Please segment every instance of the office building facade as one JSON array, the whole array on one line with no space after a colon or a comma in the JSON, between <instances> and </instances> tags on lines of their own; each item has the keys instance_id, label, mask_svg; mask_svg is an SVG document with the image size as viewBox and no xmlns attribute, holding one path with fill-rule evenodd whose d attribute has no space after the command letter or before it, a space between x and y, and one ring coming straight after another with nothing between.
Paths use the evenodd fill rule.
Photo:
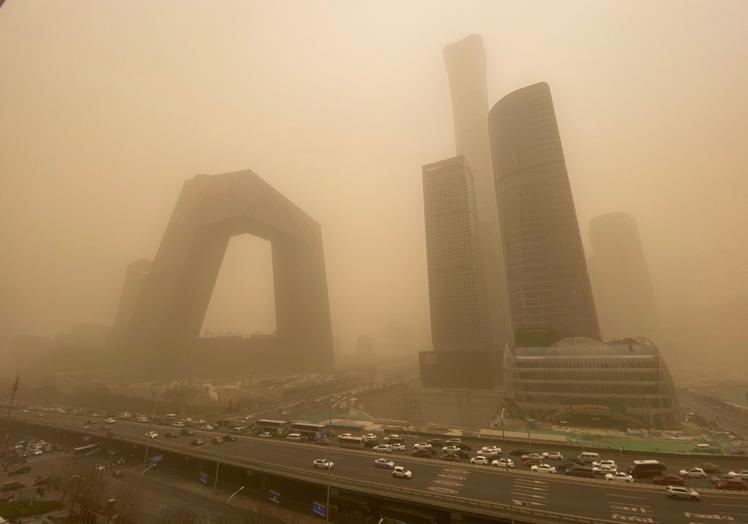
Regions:
<instances>
[{"instance_id":1,"label":"office building facade","mask_svg":"<svg viewBox=\"0 0 748 524\"><path fill-rule=\"evenodd\" d=\"M488 119L497 203L505 263L510 309L516 346L548 346L563 338L581 336L600 339L595 307L551 94L547 84L539 83L516 91L501 99L490 111Z\"/></svg>"},{"instance_id":2,"label":"office building facade","mask_svg":"<svg viewBox=\"0 0 748 524\"><path fill-rule=\"evenodd\" d=\"M656 345L645 338L629 338L606 343L583 337L575 337L562 340L549 347L517 347L506 366L513 390L513 400L524 416L552 423L587 426L592 425L625 428L648 427L666 429L680 428L680 412L675 388L667 366Z\"/></svg>"},{"instance_id":3,"label":"office building facade","mask_svg":"<svg viewBox=\"0 0 748 524\"><path fill-rule=\"evenodd\" d=\"M421 380L426 387L452 387L485 388L494 386L500 378L501 357L497 325L492 322L489 307L476 213L475 195L472 177L464 156L459 156L422 167L429 295L433 351L420 353Z\"/></svg>"}]
</instances>

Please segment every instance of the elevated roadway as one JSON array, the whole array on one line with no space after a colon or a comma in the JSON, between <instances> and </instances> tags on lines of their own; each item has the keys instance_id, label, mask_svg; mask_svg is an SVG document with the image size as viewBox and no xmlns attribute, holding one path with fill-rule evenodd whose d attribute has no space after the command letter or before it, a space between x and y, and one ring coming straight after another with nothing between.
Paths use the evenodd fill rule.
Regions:
<instances>
[{"instance_id":1,"label":"elevated roadway","mask_svg":"<svg viewBox=\"0 0 748 524\"><path fill-rule=\"evenodd\" d=\"M718 522L748 522L748 494L701 490L702 500L698 502L671 500L664 497L664 487L637 483L629 484L504 469L392 454L390 458L414 472L411 480L395 479L388 470L373 467L373 459L379 455L368 451L326 447L278 440L239 436L237 441L216 445L209 442L216 432L195 431L195 435L206 440L205 446L191 446L191 437L165 438L164 433L175 428L119 420L111 426L109 438L148 447L151 454L163 450L256 471L367 494L495 518L542 524L559 522L604 523L638 522L652 524L702 524ZM50 412L39 418L35 413L15 413L13 418L20 422L107 437L99 428L87 432L82 426L90 417ZM334 461L336 467L330 472L312 468L312 460L325 457ZM144 433L150 430L159 432L159 439L146 439Z\"/></svg>"}]
</instances>

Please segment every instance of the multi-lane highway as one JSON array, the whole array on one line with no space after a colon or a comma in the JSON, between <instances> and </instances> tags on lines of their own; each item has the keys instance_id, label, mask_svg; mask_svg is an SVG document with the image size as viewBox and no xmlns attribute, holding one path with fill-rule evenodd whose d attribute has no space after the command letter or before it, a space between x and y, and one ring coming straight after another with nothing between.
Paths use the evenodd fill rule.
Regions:
<instances>
[{"instance_id":1,"label":"multi-lane highway","mask_svg":"<svg viewBox=\"0 0 748 524\"><path fill-rule=\"evenodd\" d=\"M624 484L523 471L505 471L498 468L415 458L405 455L390 455L397 464L405 466L413 472L412 480L395 479L389 470L373 467L373 459L379 455L366 451L324 447L287 441L240 436L237 441L214 445L209 443L215 432L195 431L196 435L206 440L206 445L198 447L189 445L192 437L163 438L166 427L120 420L111 426L112 438L145 444L144 432L153 429L160 434L159 438L147 441L151 449L162 449L302 480L336 486L345 489L481 514L508 517L512 514L527 522L557 522L574 517L580 521L666 523L748 522L748 494L701 490L701 502L676 501L664 498L664 487L638 484ZM30 423L79 431L83 431L83 423L91 417L49 412L42 419L33 413L16 413L13 418ZM323 457L333 460L336 467L330 472L312 468L312 460ZM105 434L95 428L92 433Z\"/></svg>"}]
</instances>

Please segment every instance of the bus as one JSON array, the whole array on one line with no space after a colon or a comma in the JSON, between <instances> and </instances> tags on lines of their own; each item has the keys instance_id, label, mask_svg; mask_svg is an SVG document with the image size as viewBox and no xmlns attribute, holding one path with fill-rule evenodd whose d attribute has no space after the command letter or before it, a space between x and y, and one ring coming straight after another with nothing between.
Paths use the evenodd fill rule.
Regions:
<instances>
[{"instance_id":1,"label":"bus","mask_svg":"<svg viewBox=\"0 0 748 524\"><path fill-rule=\"evenodd\" d=\"M75 457L84 457L89 456L97 452L100 448L100 444L94 443L95 444L90 444L74 448L73 447L72 454Z\"/></svg>"},{"instance_id":2,"label":"bus","mask_svg":"<svg viewBox=\"0 0 748 524\"><path fill-rule=\"evenodd\" d=\"M256 433L269 432L273 433L275 436L284 437L288 432L289 422L283 420L261 419L254 422L253 428Z\"/></svg>"},{"instance_id":3,"label":"bus","mask_svg":"<svg viewBox=\"0 0 748 524\"><path fill-rule=\"evenodd\" d=\"M353 436L339 436L337 439L339 447L352 448L364 448L365 444L365 440L361 437Z\"/></svg>"},{"instance_id":4,"label":"bus","mask_svg":"<svg viewBox=\"0 0 748 524\"><path fill-rule=\"evenodd\" d=\"M322 439L322 433L326 426L322 424L317 424L305 422L292 422L289 427L289 431L295 433L299 433L307 440L316 442Z\"/></svg>"},{"instance_id":5,"label":"bus","mask_svg":"<svg viewBox=\"0 0 748 524\"><path fill-rule=\"evenodd\" d=\"M629 474L635 479L650 478L654 476L661 475L665 472L666 466L657 460L634 460L632 465L629 470Z\"/></svg>"}]
</instances>

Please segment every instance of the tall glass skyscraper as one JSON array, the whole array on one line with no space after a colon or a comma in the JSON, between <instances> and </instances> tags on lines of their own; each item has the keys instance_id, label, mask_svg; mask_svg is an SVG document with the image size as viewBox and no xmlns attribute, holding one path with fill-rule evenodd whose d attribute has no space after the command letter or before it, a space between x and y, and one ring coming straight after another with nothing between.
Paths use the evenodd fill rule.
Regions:
<instances>
[{"instance_id":1,"label":"tall glass skyscraper","mask_svg":"<svg viewBox=\"0 0 748 524\"><path fill-rule=\"evenodd\" d=\"M563 338L583 336L599 339L600 335L595 307L573 199L568 177L550 89L546 83L538 83L513 92L500 100L489 113L488 122L498 211L514 335L517 346L548 346Z\"/></svg>"}]
</instances>

